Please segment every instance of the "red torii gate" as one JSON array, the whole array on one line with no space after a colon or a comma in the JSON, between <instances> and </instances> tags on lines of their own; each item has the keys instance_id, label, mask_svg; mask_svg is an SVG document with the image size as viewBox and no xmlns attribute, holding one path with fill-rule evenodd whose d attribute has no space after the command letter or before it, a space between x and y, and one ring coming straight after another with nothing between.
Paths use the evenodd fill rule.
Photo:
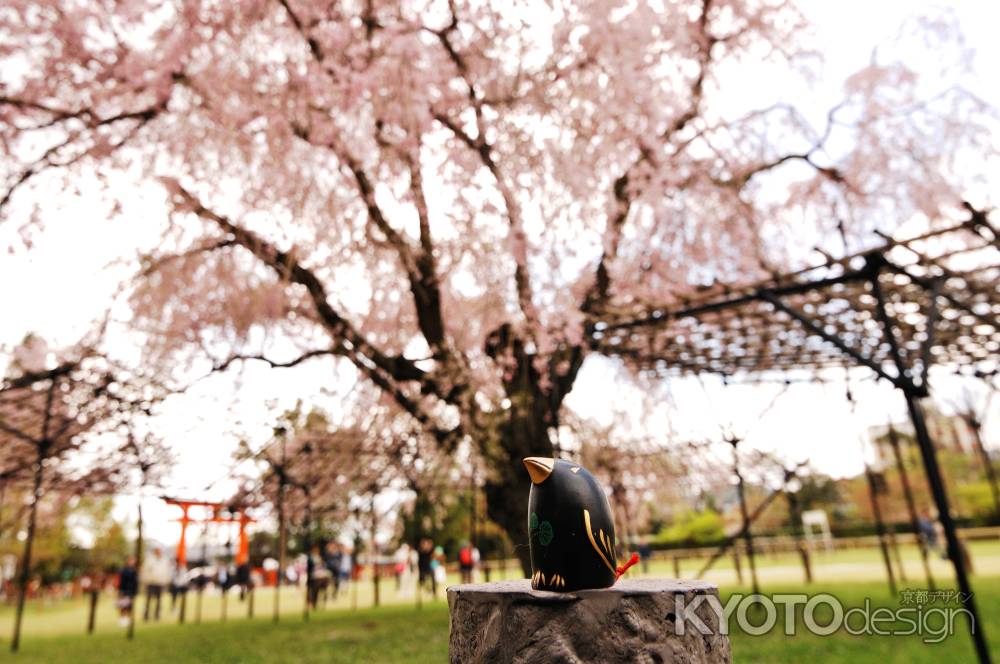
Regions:
<instances>
[{"instance_id":1,"label":"red torii gate","mask_svg":"<svg viewBox=\"0 0 1000 664\"><path fill-rule=\"evenodd\" d=\"M186 567L187 562L186 553L186 531L189 524L194 523L239 523L239 544L235 559L236 566L249 562L249 541L246 530L247 525L256 521L247 515L245 508L234 508L223 503L193 500L176 499L164 496L162 498L166 504L180 507L183 515L177 520L181 525L181 532L177 548L176 559L179 567ZM189 517L189 511L190 507L205 507L212 510L211 517L196 519Z\"/></svg>"}]
</instances>

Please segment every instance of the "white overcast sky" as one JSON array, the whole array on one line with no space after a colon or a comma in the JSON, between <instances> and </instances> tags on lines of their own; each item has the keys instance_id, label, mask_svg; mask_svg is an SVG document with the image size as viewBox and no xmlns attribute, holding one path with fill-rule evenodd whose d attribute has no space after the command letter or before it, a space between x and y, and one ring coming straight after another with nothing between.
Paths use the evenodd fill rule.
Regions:
<instances>
[{"instance_id":1,"label":"white overcast sky","mask_svg":"<svg viewBox=\"0 0 1000 664\"><path fill-rule=\"evenodd\" d=\"M843 397L843 384L792 386L767 409L780 388L773 386L722 386L713 381L675 381L661 421L651 422L650 428L693 438L719 437L719 424L729 425L753 446L778 452L790 460L810 459L814 466L834 475L856 474L862 465L862 432L869 426L905 418L904 402L885 385L876 385L860 370L853 388L860 404L857 413L851 414ZM10 346L32 330L56 345L75 342L104 311L122 274L105 266L150 240L148 230L138 223L108 226L101 205L82 196L50 219L31 250L0 256L0 344ZM215 482L229 469L236 440L231 434L234 421L258 443L265 440L275 414L293 405L297 399L316 400L324 389L336 388L337 378L328 362L291 371L272 371L249 365L240 378L217 376L204 381L186 395L173 399L155 425L178 456L168 481L172 494L222 499L234 487L227 481ZM959 18L968 43L976 49L976 74L964 84L999 108L1000 100L995 67L1000 60L1000 42L994 33L1000 20L1000 3L984 1L927 2L913 0L800 0L799 4L818 27L817 49L825 55L824 77L802 102L824 109L836 102L844 78L867 63L873 48L891 38L909 15L937 7L950 7ZM608 384L619 375L613 363L597 358L587 363L568 402L582 412L599 413L608 408ZM769 102L785 81L744 75L728 89L735 103L754 105L755 96ZM164 542L173 542L178 534L170 510L152 498L143 501L152 536ZM152 190L129 191L124 207L134 220L163 214L162 198ZM939 393L956 395L962 385L945 377L935 383ZM992 412L987 424L988 443L998 436L1000 414ZM625 390L617 390L619 407L636 398ZM11 241L0 226L0 248ZM129 499L120 505L121 513L133 504Z\"/></svg>"}]
</instances>

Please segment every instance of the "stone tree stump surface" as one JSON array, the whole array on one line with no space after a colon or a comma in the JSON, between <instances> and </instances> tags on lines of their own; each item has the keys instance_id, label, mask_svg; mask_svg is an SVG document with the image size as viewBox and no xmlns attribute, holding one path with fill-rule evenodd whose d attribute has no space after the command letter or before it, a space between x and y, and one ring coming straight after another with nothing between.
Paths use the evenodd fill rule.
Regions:
<instances>
[{"instance_id":1,"label":"stone tree stump surface","mask_svg":"<svg viewBox=\"0 0 1000 664\"><path fill-rule=\"evenodd\" d=\"M728 636L720 633L718 617L706 600L691 612L709 629L706 635L691 621L684 621L683 635L675 626L685 616L677 615L679 600L687 607L700 595L718 596L718 586L701 581L662 579L621 580L610 588L563 593L531 590L529 579L483 584L458 585L447 588L450 616L449 658L451 663L581 664L590 662L652 664L729 664L732 660Z\"/></svg>"}]
</instances>

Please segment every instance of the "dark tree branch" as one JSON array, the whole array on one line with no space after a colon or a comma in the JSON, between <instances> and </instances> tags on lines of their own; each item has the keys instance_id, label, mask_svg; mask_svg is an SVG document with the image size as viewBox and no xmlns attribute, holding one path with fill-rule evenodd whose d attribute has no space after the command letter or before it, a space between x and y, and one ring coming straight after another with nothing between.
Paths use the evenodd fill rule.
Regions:
<instances>
[{"instance_id":1,"label":"dark tree branch","mask_svg":"<svg viewBox=\"0 0 1000 664\"><path fill-rule=\"evenodd\" d=\"M291 360L282 362L273 360L261 354L255 355L246 355L240 354L232 355L222 362L218 363L213 366L213 372L219 372L227 370L231 365L237 362L254 361L259 361L267 364L272 368L291 368L299 365L308 360L318 357L344 354L342 350L328 349L322 349L309 351Z\"/></svg>"},{"instance_id":2,"label":"dark tree branch","mask_svg":"<svg viewBox=\"0 0 1000 664\"><path fill-rule=\"evenodd\" d=\"M467 90L467 94L475 119L476 137L472 136L444 112L432 111L433 117L473 151L492 176L504 201L508 223L517 243L526 245L520 208L514 195L507 183L493 153L492 147L486 138L482 96L471 79L470 70L465 60L452 43L451 36L458 28L458 19L454 2L449 0L450 23L440 30L427 30L437 37ZM538 314L534 304L531 284L527 266L521 257L515 255L515 283L519 306L529 325L529 334L533 335L539 325Z\"/></svg>"},{"instance_id":3,"label":"dark tree branch","mask_svg":"<svg viewBox=\"0 0 1000 664\"><path fill-rule=\"evenodd\" d=\"M449 353L446 343L439 285L423 195L419 178L419 167L407 157L411 175L416 174L413 190L421 220L420 250L416 250L407 238L392 226L376 200L373 181L358 158L340 141L333 139L320 145L332 151L337 158L352 174L356 188L371 221L394 249L406 274L413 299L419 328L431 348L442 358ZM307 44L312 58L336 81L336 76L327 64L325 51L287 0L279 0L296 30ZM373 16L370 2L366 7L364 22L369 41L378 25ZM294 129L297 136L311 145L318 145L313 139L308 128L297 126Z\"/></svg>"},{"instance_id":4,"label":"dark tree branch","mask_svg":"<svg viewBox=\"0 0 1000 664\"><path fill-rule=\"evenodd\" d=\"M18 429L5 423L1 418L0 420L0 431L3 431L8 434L34 445L36 441L34 438Z\"/></svg>"},{"instance_id":5,"label":"dark tree branch","mask_svg":"<svg viewBox=\"0 0 1000 664\"><path fill-rule=\"evenodd\" d=\"M79 361L74 360L65 362L52 369L40 371L25 371L15 378L10 379L4 382L0 389L0 393L27 387L33 384L65 376L79 367Z\"/></svg>"},{"instance_id":6,"label":"dark tree branch","mask_svg":"<svg viewBox=\"0 0 1000 664\"><path fill-rule=\"evenodd\" d=\"M447 399L433 378L405 357L387 355L378 349L359 331L330 305L325 288L315 273L303 266L291 252L282 251L256 234L206 207L194 196L176 183L171 183L181 208L189 210L200 217L215 224L233 238L234 242L247 250L277 273L280 278L305 287L310 296L321 323L336 345L323 352L345 356L370 379L394 398L401 407L429 428L434 428L433 419L420 404L405 393L399 383L417 382L422 391L443 399Z\"/></svg>"},{"instance_id":7,"label":"dark tree branch","mask_svg":"<svg viewBox=\"0 0 1000 664\"><path fill-rule=\"evenodd\" d=\"M613 183L612 192L615 204L608 221L604 248L595 270L594 282L584 299L581 308L585 313L593 313L606 303L609 296L610 284L609 264L617 257L619 243L624 225L631 211L636 195L635 182L644 168L658 166L658 160L654 148L640 138L638 146L638 156ZM698 36L700 40L698 62L698 71L689 88L690 100L687 109L671 122L657 137L661 144L666 145L675 135L683 130L699 115L704 95L704 84L712 58L711 52L718 39L711 34L708 17L713 0L703 0L702 8L698 21Z\"/></svg>"},{"instance_id":8,"label":"dark tree branch","mask_svg":"<svg viewBox=\"0 0 1000 664\"><path fill-rule=\"evenodd\" d=\"M236 245L235 241L230 239L222 239L197 246L185 251L175 254L170 254L154 258L147 259L146 264L137 276L140 277L145 277L149 276L167 264L177 260L182 260L203 253L207 253Z\"/></svg>"},{"instance_id":9,"label":"dark tree branch","mask_svg":"<svg viewBox=\"0 0 1000 664\"><path fill-rule=\"evenodd\" d=\"M65 139L49 148L36 160L24 169L14 180L0 198L0 213L7 206L15 193L33 177L50 168L64 168L72 165L88 155L88 147L78 145L79 141L92 138L97 129L126 121L135 121L135 123L118 142L113 144L111 149L116 150L124 145L135 136L138 131L145 126L166 108L166 99L146 109L125 112L99 119L92 110L66 111L25 100L0 97L0 105L8 105L24 109L49 113L54 117L51 124L70 119L79 119L85 123L84 129L70 132ZM74 147L79 150L74 154L60 161L59 155L68 147Z\"/></svg>"},{"instance_id":10,"label":"dark tree branch","mask_svg":"<svg viewBox=\"0 0 1000 664\"><path fill-rule=\"evenodd\" d=\"M177 183L173 181L170 185L175 192L182 209L187 209L203 219L211 222L230 235L234 243L244 248L276 272L279 278L304 286L311 297L321 322L337 343L337 350L352 358L365 358L381 370L388 372L393 379L401 381L421 381L427 374L404 357L386 355L369 342L356 328L331 306L324 286L314 272L303 266L293 253L280 250L275 246L252 231L241 226L204 206L200 200Z\"/></svg>"}]
</instances>

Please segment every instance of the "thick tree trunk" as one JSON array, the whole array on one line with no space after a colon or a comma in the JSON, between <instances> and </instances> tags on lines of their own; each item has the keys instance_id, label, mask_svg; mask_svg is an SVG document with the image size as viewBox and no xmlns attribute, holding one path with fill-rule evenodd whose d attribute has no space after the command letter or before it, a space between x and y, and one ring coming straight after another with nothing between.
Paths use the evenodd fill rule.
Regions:
<instances>
[{"instance_id":1,"label":"thick tree trunk","mask_svg":"<svg viewBox=\"0 0 1000 664\"><path fill-rule=\"evenodd\" d=\"M493 466L484 486L488 516L503 529L512 543L525 577L529 577L531 573L527 527L527 504L530 487L530 479L522 464L522 459L529 456L552 457L555 450L545 424L545 404L531 403L522 403L520 408L512 407L512 417L500 426L498 450L489 457L493 459Z\"/></svg>"}]
</instances>

